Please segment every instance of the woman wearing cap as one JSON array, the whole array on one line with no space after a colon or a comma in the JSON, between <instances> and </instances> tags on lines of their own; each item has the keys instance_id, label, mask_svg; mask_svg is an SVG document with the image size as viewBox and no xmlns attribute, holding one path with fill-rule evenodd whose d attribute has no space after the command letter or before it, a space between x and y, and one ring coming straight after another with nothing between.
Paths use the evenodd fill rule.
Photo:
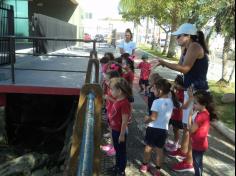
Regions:
<instances>
[{"instance_id":1,"label":"woman wearing cap","mask_svg":"<svg viewBox=\"0 0 236 176\"><path fill-rule=\"evenodd\" d=\"M188 99L187 89L191 87L195 90L208 90L207 74L208 68L208 56L209 52L205 43L204 35L202 31L197 31L195 25L188 23L186 23L181 25L177 31L171 34L176 36L178 45L182 47L183 51L179 63L175 64L167 62L161 59L157 60L159 61L157 65L161 65L168 68L173 70L178 71L184 74L184 89L185 87L184 101L186 102ZM186 159L182 162L176 164L173 168L173 170L178 171L188 171L193 170L192 160L192 156L191 145L189 148L189 134L187 126L190 113L192 109L192 103L188 108L183 111L183 123L185 127L182 141L181 148L176 151L169 154L170 156L177 157L184 159Z\"/></svg>"},{"instance_id":2,"label":"woman wearing cap","mask_svg":"<svg viewBox=\"0 0 236 176\"><path fill-rule=\"evenodd\" d=\"M119 47L120 51L120 53L121 55L125 53L127 53L131 55L135 55L134 54L136 47L135 41L134 43L132 40L133 36L131 31L130 29L126 29L125 34L125 39L121 41L121 42L118 47Z\"/></svg>"}]
</instances>

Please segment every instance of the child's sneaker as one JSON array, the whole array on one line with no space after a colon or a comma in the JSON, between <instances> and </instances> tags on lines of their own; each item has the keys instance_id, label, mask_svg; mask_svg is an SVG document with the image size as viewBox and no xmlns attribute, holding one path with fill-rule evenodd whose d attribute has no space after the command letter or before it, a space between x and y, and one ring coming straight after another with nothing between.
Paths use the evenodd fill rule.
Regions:
<instances>
[{"instance_id":1,"label":"child's sneaker","mask_svg":"<svg viewBox=\"0 0 236 176\"><path fill-rule=\"evenodd\" d=\"M105 153L109 156L113 156L116 155L116 152L114 147L113 147L108 151Z\"/></svg>"},{"instance_id":2,"label":"child's sneaker","mask_svg":"<svg viewBox=\"0 0 236 176\"><path fill-rule=\"evenodd\" d=\"M112 147L113 149L113 145L109 144L108 145L100 146L101 150L108 152L106 151L109 151Z\"/></svg>"},{"instance_id":3,"label":"child's sneaker","mask_svg":"<svg viewBox=\"0 0 236 176\"><path fill-rule=\"evenodd\" d=\"M181 151L181 149L177 149L176 151L170 152L169 151L168 156L177 158L182 159L182 160L186 158L186 154Z\"/></svg>"},{"instance_id":4,"label":"child's sneaker","mask_svg":"<svg viewBox=\"0 0 236 176\"><path fill-rule=\"evenodd\" d=\"M146 164L142 164L139 170L141 171L139 172L146 173L149 171L149 165L148 164L144 165Z\"/></svg>"},{"instance_id":5,"label":"child's sneaker","mask_svg":"<svg viewBox=\"0 0 236 176\"><path fill-rule=\"evenodd\" d=\"M103 136L104 138L108 138L112 136L111 135L109 131L107 134L106 132Z\"/></svg>"},{"instance_id":6,"label":"child's sneaker","mask_svg":"<svg viewBox=\"0 0 236 176\"><path fill-rule=\"evenodd\" d=\"M175 144L168 143L165 145L165 149L170 152L176 151L178 148Z\"/></svg>"},{"instance_id":7,"label":"child's sneaker","mask_svg":"<svg viewBox=\"0 0 236 176\"><path fill-rule=\"evenodd\" d=\"M181 162L180 162L176 164L172 167L173 170L177 172L186 172L187 171L194 172L194 169L192 164L185 162L187 161L183 161Z\"/></svg>"}]
</instances>

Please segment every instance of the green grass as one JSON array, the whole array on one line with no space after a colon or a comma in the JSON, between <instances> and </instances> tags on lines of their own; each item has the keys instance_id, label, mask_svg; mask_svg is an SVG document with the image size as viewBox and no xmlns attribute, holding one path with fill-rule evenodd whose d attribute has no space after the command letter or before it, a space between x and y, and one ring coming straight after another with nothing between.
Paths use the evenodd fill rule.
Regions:
<instances>
[{"instance_id":1,"label":"green grass","mask_svg":"<svg viewBox=\"0 0 236 176\"><path fill-rule=\"evenodd\" d=\"M141 44L137 47L149 53L162 58L165 59L174 61L178 61L180 59L173 57L174 58L169 58L165 55L162 54L162 52L156 50L152 50L151 47L151 45L149 44Z\"/></svg>"},{"instance_id":2,"label":"green grass","mask_svg":"<svg viewBox=\"0 0 236 176\"><path fill-rule=\"evenodd\" d=\"M211 81L210 80L209 85L210 89L215 101L216 106L216 110L220 121L222 121L225 125L234 130L235 130L235 103L231 103L227 104L222 103L221 100L222 96L226 93L235 93L235 83L231 83L229 86L225 87L220 86L215 83L217 82Z\"/></svg>"}]
</instances>

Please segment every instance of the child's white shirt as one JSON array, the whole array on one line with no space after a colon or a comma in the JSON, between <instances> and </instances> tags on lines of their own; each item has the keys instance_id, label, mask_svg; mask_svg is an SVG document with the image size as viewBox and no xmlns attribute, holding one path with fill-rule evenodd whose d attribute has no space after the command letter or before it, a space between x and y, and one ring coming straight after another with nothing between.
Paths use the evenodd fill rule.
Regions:
<instances>
[{"instance_id":1,"label":"child's white shirt","mask_svg":"<svg viewBox=\"0 0 236 176\"><path fill-rule=\"evenodd\" d=\"M157 128L164 129L168 130L169 122L169 121L171 117L174 106L171 98L160 98L155 100L154 99L151 109L151 111L157 112L158 114L158 116L156 120L149 123L148 126L153 128Z\"/></svg>"}]
</instances>

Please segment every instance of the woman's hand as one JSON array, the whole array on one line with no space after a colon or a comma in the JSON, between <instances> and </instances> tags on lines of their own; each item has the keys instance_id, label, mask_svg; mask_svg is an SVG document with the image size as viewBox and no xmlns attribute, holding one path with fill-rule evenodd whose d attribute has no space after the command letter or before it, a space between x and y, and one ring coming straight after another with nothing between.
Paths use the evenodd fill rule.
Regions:
<instances>
[{"instance_id":1,"label":"woman's hand","mask_svg":"<svg viewBox=\"0 0 236 176\"><path fill-rule=\"evenodd\" d=\"M118 141L119 143L124 142L125 142L125 135L124 134L120 134Z\"/></svg>"},{"instance_id":2,"label":"woman's hand","mask_svg":"<svg viewBox=\"0 0 236 176\"><path fill-rule=\"evenodd\" d=\"M144 122L147 123L149 119L149 116L145 115L147 116L144 116Z\"/></svg>"},{"instance_id":3,"label":"woman's hand","mask_svg":"<svg viewBox=\"0 0 236 176\"><path fill-rule=\"evenodd\" d=\"M164 60L163 60L159 58L157 60L157 65L156 63L155 67L160 66L160 65L164 67Z\"/></svg>"}]
</instances>

